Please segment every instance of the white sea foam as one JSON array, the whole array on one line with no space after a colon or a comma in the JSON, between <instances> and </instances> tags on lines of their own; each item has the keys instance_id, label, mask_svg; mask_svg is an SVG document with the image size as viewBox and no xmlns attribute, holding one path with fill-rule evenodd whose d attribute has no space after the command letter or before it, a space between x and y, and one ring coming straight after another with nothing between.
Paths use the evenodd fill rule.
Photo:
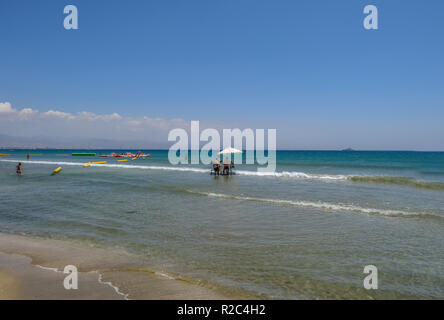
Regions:
<instances>
[{"instance_id":1,"label":"white sea foam","mask_svg":"<svg viewBox=\"0 0 444 320\"><path fill-rule=\"evenodd\" d=\"M102 274L101 274L97 272L99 274L98 278L98 282L101 284L103 284L109 286L114 289L115 292L119 295L123 296L125 300L131 300L128 298L129 294L122 293L118 287L112 284L112 282L106 281L101 280L103 279Z\"/></svg>"},{"instance_id":2,"label":"white sea foam","mask_svg":"<svg viewBox=\"0 0 444 320\"><path fill-rule=\"evenodd\" d=\"M349 177L346 175L336 175L314 174L309 174L302 172L289 171L275 172L264 172L248 171L240 170L235 172L237 173L235 174L252 176L273 177L294 178L305 179L309 179L332 180L345 180Z\"/></svg>"},{"instance_id":3,"label":"white sea foam","mask_svg":"<svg viewBox=\"0 0 444 320\"><path fill-rule=\"evenodd\" d=\"M237 170L235 174L243 176L249 176L291 179L312 180L318 180L326 182L343 181L354 183L369 183L390 184L413 187L417 188L435 190L444 190L444 182L434 181L420 181L413 178L392 176L376 175L354 175L312 174L301 172L292 171L270 172L261 172L249 170ZM110 163L104 164L91 164L91 167L103 167L125 169L158 170L180 172L205 173L210 173L210 169L191 167L146 165L120 164L114 164ZM52 165L79 166L84 166L84 162L47 161L46 161L31 160L21 162L26 163ZM0 159L0 162L11 162L16 163L22 160Z\"/></svg>"},{"instance_id":4,"label":"white sea foam","mask_svg":"<svg viewBox=\"0 0 444 320\"><path fill-rule=\"evenodd\" d=\"M60 273L63 271L58 270L58 268L45 267L40 265L34 265L37 267L41 269L55 272Z\"/></svg>"},{"instance_id":5,"label":"white sea foam","mask_svg":"<svg viewBox=\"0 0 444 320\"><path fill-rule=\"evenodd\" d=\"M107 281L103 281L103 279L102 274L101 274L97 271L92 271L92 273L97 273L98 275L98 282L101 284L109 286L119 295L124 296L122 297L126 300L131 300L128 298L129 294L122 293L120 290L120 288L112 284L112 282ZM58 273L62 273L64 272L58 269L59 268L46 267L39 265L34 265L37 267L44 270L51 271Z\"/></svg>"},{"instance_id":6,"label":"white sea foam","mask_svg":"<svg viewBox=\"0 0 444 320\"><path fill-rule=\"evenodd\" d=\"M91 167L102 167L119 168L136 169L153 170L157 170L178 171L189 172L208 173L210 170L199 168L190 168L162 166L148 166L136 165L114 164L95 164L91 163ZM82 166L88 162L76 162L54 161L33 161L35 160L27 161L6 159L2 159L0 162L15 162L13 163L21 162L24 164L28 163L37 164L59 165L74 166Z\"/></svg>"},{"instance_id":7,"label":"white sea foam","mask_svg":"<svg viewBox=\"0 0 444 320\"><path fill-rule=\"evenodd\" d=\"M271 177L295 178L304 179L336 180L346 180L348 176L344 175L325 175L309 174L301 172L291 172L287 171L279 172L262 172L243 170L237 170L235 174L240 175L248 176ZM153 166L139 165L117 164L91 164L91 167L95 166L98 167L121 168L131 169L154 170L176 171L181 172L210 173L210 169L186 167L170 166ZM21 161L24 163L57 165L76 166L82 166L86 163L75 162L55 161L44 161L33 160L29 161ZM21 160L2 159L2 162L18 162Z\"/></svg>"},{"instance_id":8,"label":"white sea foam","mask_svg":"<svg viewBox=\"0 0 444 320\"><path fill-rule=\"evenodd\" d=\"M166 278L170 280L175 280L175 278L163 272L156 271L155 274L162 277Z\"/></svg>"},{"instance_id":9,"label":"white sea foam","mask_svg":"<svg viewBox=\"0 0 444 320\"><path fill-rule=\"evenodd\" d=\"M422 212L410 212L406 211L385 209L367 208L353 205L341 204L337 204L325 202L295 201L291 200L277 199L242 196L207 192L203 192L188 190L189 193L197 194L210 197L230 199L244 201L248 201L263 202L273 204L309 208L337 212L347 212L367 214L376 214L388 216L408 216L413 217L418 216L432 216L438 218L442 218L441 216Z\"/></svg>"},{"instance_id":10,"label":"white sea foam","mask_svg":"<svg viewBox=\"0 0 444 320\"><path fill-rule=\"evenodd\" d=\"M85 163L71 162L52 161L43 161L25 160L21 160L5 159L1 159L0 162L11 162L16 163L20 162L23 164L29 163L36 164L47 164L52 165L57 164L57 165L61 164L65 165L80 166L84 164Z\"/></svg>"}]
</instances>

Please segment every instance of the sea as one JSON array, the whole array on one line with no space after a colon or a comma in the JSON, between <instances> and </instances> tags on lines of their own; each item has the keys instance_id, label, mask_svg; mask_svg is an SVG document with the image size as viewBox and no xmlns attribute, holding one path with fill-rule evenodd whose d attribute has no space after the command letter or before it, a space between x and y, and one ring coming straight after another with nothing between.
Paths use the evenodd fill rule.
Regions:
<instances>
[{"instance_id":1,"label":"sea","mask_svg":"<svg viewBox=\"0 0 444 320\"><path fill-rule=\"evenodd\" d=\"M0 158L0 232L78 242L114 250L124 250L140 257L152 268L255 297L268 299L444 299L444 152L358 151L276 151L276 172L258 172L258 165L236 164L234 176L210 176L210 165L170 164L167 150L140 150L151 155L147 158L118 162L113 158L99 158L98 154L108 154L117 150L17 150L3 149ZM97 156L70 156L75 152L96 152ZM23 174L18 176L15 169L18 162L22 162ZM96 161L108 162L84 168L83 164ZM56 167L63 167L59 174L52 174ZM118 150L122 152L135 152L139 150ZM36 154L27 159L26 153ZM369 276L373 285L368 288Z\"/></svg>"}]
</instances>

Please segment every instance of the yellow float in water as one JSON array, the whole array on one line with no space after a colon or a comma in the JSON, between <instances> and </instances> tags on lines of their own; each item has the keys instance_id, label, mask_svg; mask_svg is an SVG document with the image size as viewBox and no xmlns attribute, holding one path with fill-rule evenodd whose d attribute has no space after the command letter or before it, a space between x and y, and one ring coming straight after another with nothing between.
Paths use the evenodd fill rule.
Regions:
<instances>
[{"instance_id":1,"label":"yellow float in water","mask_svg":"<svg viewBox=\"0 0 444 320\"><path fill-rule=\"evenodd\" d=\"M70 155L67 154L56 154L56 156L61 157L65 157Z\"/></svg>"},{"instance_id":2,"label":"yellow float in water","mask_svg":"<svg viewBox=\"0 0 444 320\"><path fill-rule=\"evenodd\" d=\"M56 168L53 172L53 174L55 174L59 173L62 169L62 167L60 167Z\"/></svg>"},{"instance_id":3,"label":"yellow float in water","mask_svg":"<svg viewBox=\"0 0 444 320\"><path fill-rule=\"evenodd\" d=\"M84 168L92 166L91 165L91 163L88 163L83 165Z\"/></svg>"},{"instance_id":4,"label":"yellow float in water","mask_svg":"<svg viewBox=\"0 0 444 320\"><path fill-rule=\"evenodd\" d=\"M103 161L99 162L92 162L92 164L105 164L108 162L106 161Z\"/></svg>"},{"instance_id":5,"label":"yellow float in water","mask_svg":"<svg viewBox=\"0 0 444 320\"><path fill-rule=\"evenodd\" d=\"M137 159L137 157L135 157L131 159L133 161Z\"/></svg>"},{"instance_id":6,"label":"yellow float in water","mask_svg":"<svg viewBox=\"0 0 444 320\"><path fill-rule=\"evenodd\" d=\"M0 156L9 156L11 154L0 154Z\"/></svg>"},{"instance_id":7,"label":"yellow float in water","mask_svg":"<svg viewBox=\"0 0 444 320\"><path fill-rule=\"evenodd\" d=\"M129 160L126 159L124 160L117 160L117 162L127 162Z\"/></svg>"}]
</instances>

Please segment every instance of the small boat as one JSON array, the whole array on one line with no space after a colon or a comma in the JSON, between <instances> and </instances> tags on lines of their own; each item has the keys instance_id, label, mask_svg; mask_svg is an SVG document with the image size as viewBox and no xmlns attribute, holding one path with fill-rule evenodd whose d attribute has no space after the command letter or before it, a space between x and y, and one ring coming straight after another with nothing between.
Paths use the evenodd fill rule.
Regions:
<instances>
[{"instance_id":1,"label":"small boat","mask_svg":"<svg viewBox=\"0 0 444 320\"><path fill-rule=\"evenodd\" d=\"M123 153L117 153L113 152L110 154L100 154L99 157L107 157L126 158L137 158L141 157L142 158L146 157L150 157L150 154L146 154L139 152L135 154L129 152Z\"/></svg>"},{"instance_id":2,"label":"small boat","mask_svg":"<svg viewBox=\"0 0 444 320\"><path fill-rule=\"evenodd\" d=\"M116 153L112 152L111 154L107 155L100 154L99 156L102 157L134 157L135 155L131 153L124 153L126 154L120 153Z\"/></svg>"},{"instance_id":3,"label":"small boat","mask_svg":"<svg viewBox=\"0 0 444 320\"><path fill-rule=\"evenodd\" d=\"M97 154L95 153L72 153L72 156L94 156Z\"/></svg>"}]
</instances>

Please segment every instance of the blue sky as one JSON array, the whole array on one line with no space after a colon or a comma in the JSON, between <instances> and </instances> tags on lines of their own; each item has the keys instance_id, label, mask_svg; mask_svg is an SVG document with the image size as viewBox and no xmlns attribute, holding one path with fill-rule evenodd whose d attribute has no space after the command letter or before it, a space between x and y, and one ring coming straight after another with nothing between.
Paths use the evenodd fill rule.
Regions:
<instances>
[{"instance_id":1,"label":"blue sky","mask_svg":"<svg viewBox=\"0 0 444 320\"><path fill-rule=\"evenodd\" d=\"M115 113L132 118L200 120L209 126L267 128L278 128L278 148L335 148L444 150L444 1L359 0L323 1L266 0L184 1L11 1L1 0L0 7L0 103L8 102L17 110L31 108L42 113L51 110L72 114L85 111L99 115ZM45 122L34 121L28 124L8 119L8 124L0 125L0 133L20 135L45 134ZM63 7L68 4L77 5L79 12L79 30L66 31L63 27ZM379 30L369 31L363 28L363 7L368 4L377 5L379 12Z\"/></svg>"}]
</instances>

